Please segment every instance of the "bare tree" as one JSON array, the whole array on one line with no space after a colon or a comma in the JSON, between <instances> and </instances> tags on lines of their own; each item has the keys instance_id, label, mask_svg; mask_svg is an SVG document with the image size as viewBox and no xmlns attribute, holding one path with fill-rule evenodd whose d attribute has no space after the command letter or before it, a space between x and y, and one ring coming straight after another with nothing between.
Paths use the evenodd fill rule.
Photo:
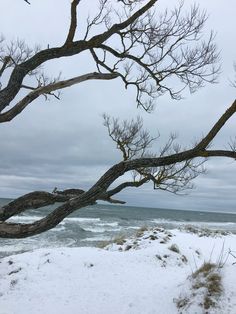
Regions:
<instances>
[{"instance_id":1,"label":"bare tree","mask_svg":"<svg viewBox=\"0 0 236 314\"><path fill-rule=\"evenodd\" d=\"M188 14L185 13L182 3L175 9L158 14L153 9L158 4L158 0L99 0L97 15L87 19L85 33L79 35L81 39L75 40L77 25L77 8L82 0L73 0L71 4L71 20L67 36L62 46L43 49L38 47L31 49L22 40L8 44L2 36L0 40L0 78L2 82L0 93L0 123L10 121L23 111L28 105L40 96L59 98L57 92L62 89L85 81L99 79L106 80L121 79L126 87L135 87L137 105L148 111L152 110L156 98L166 93L173 99L180 99L183 89L188 88L192 93L207 82L214 83L219 72L218 55L214 41L214 35L211 33L205 42L202 38L203 28L207 18L206 13L201 11L197 5L193 6ZM31 236L53 228L72 212L100 200L104 200L113 203L125 203L112 197L127 187L137 187L149 181L153 182L153 187L176 193L191 187L191 180L204 171L202 167L205 158L222 156L236 159L235 149L232 142L228 150L212 150L208 147L219 131L236 110L236 101L235 101L219 119L207 135L192 148L184 149L175 144L175 135L171 136L167 144L157 154L149 151L154 140L142 127L141 119L121 123L117 120L104 115L104 122L110 136L122 153L123 159L120 163L113 165L87 192L80 189L70 189L63 191L55 190L51 193L38 191L27 194L13 201L0 209L0 238L21 238ZM59 78L48 79L43 71L43 64L56 58L75 56L85 51L93 60L96 72L79 74L75 77L63 80ZM35 222L27 224L13 223L6 221L11 217L30 209L52 204L58 202L63 203L45 217ZM133 172L133 181L125 182L111 189L111 184L128 172ZM32 85L26 85L25 81L30 74ZM25 91L24 96L18 101L14 100Z\"/></svg>"},{"instance_id":2,"label":"bare tree","mask_svg":"<svg viewBox=\"0 0 236 314\"><path fill-rule=\"evenodd\" d=\"M139 116L136 120L128 121L124 121L120 123L118 119L112 119L108 116L104 114L104 124L107 128L110 138L116 143L116 147L120 150L124 161L145 157L152 158L162 157L178 153L183 150L180 145L176 142L177 134L171 134L166 144L160 149L158 153L154 153L150 151L153 143L158 139L159 135L156 137L152 137L147 130L143 130L143 123L141 118ZM125 183L125 187L139 187L145 183L152 182L154 189L158 189L170 192L175 194L179 194L183 191L193 188L192 180L200 174L205 172L205 168L203 166L205 159L202 159L198 161L186 160L182 162L165 165L160 167L140 168L135 169L132 173L133 181ZM114 191L118 192L117 187Z\"/></svg>"}]
</instances>

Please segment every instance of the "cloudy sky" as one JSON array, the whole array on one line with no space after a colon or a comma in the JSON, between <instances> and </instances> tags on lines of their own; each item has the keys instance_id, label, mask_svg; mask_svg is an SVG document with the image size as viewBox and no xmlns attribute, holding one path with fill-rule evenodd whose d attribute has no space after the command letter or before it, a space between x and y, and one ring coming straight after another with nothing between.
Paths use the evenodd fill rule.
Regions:
<instances>
[{"instance_id":1,"label":"cloudy sky","mask_svg":"<svg viewBox=\"0 0 236 314\"><path fill-rule=\"evenodd\" d=\"M122 119L142 115L145 127L154 135L160 132L159 147L165 142L170 132L174 131L178 133L180 143L187 146L207 132L212 125L234 100L236 91L230 85L229 80L234 78L233 63L236 59L235 48L235 37L236 21L235 17L236 5L234 0L223 1L217 0L198 0L200 7L207 10L209 17L206 27L206 33L213 29L216 33L216 42L221 54L222 72L217 85L209 85L192 95L186 93L182 101L173 101L167 95L158 99L155 110L151 115L136 107L134 93L131 89L127 91L119 80L99 82L89 81L63 91L60 102L55 99L45 102L43 97L34 102L19 116L9 123L0 124L1 155L0 160L0 197L16 197L33 190L44 190L51 191L56 186L61 189L74 187L87 189L112 165L121 160L121 156L109 138L103 125L102 116L104 112ZM129 189L119 195L129 205L182 209L235 211L236 197L236 165L234 161L226 159L208 160L207 166L208 172L195 180L195 188L183 197L152 190L148 185L138 190ZM30 6L20 0L2 0L0 4L0 31L8 40L23 39L30 45L40 44L42 48L59 45L65 40L69 19L70 0L32 0ZM97 70L91 66L85 55L80 58L76 57L54 61L46 65L46 72L56 76L61 71L63 79ZM214 147L224 149L230 138L235 136L235 127L236 117L233 117L219 134ZM165 0L160 0L156 8L162 11L165 7ZM81 20L86 17L83 10L80 14ZM91 0L86 3L93 3L92 11L96 2ZM172 5L176 2L172 0L168 5ZM188 5L196 1L188 0Z\"/></svg>"}]
</instances>

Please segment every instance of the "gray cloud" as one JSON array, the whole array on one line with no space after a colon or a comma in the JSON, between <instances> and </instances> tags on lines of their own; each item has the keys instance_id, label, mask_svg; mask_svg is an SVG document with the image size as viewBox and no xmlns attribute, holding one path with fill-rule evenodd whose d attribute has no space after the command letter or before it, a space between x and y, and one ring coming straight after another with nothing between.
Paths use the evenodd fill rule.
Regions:
<instances>
[{"instance_id":1,"label":"gray cloud","mask_svg":"<svg viewBox=\"0 0 236 314\"><path fill-rule=\"evenodd\" d=\"M236 6L234 0L229 0L226 5L221 2L199 0L200 5L208 10L210 15L207 28L217 31L216 40L221 51L222 61L222 73L219 84L206 87L193 95L185 94L185 99L178 102L172 101L166 96L158 99L156 109L151 116L136 107L133 89L126 91L119 80L107 82L88 82L63 91L62 101L52 100L46 103L43 98L30 105L22 114L9 124L0 124L1 157L0 168L0 197L14 197L35 189L50 190L56 186L60 188L75 187L88 188L113 164L120 160L120 154L108 137L102 123L102 113L106 112L122 119L142 115L145 124L153 135L160 131L161 137L154 148L158 149L164 143L171 131L177 131L182 145L187 147L194 141L202 136L234 100L235 92L229 85L229 79L233 77L233 62L235 57L232 45L236 23L234 17ZM149 185L138 190L130 188L119 196L124 199L131 205L136 205L168 208L234 210L236 198L235 188L236 184L235 174L236 170L234 162L225 159L208 162L208 174L195 180L196 187L189 195L179 197L166 193L153 191ZM30 44L41 43L42 47L61 44L64 40L69 19L69 1L43 0L33 1L31 6L23 5L20 0L13 3L15 10L9 10L9 1L1 1L1 31L9 38L25 38ZM47 71L57 75L61 70L63 78L95 70L86 55L74 57L69 60L63 59L48 64ZM235 116L220 133L215 143L215 147L221 147L227 144L230 137L235 135ZM165 8L166 1L160 1L160 7ZM169 1L170 6L177 1Z\"/></svg>"}]
</instances>

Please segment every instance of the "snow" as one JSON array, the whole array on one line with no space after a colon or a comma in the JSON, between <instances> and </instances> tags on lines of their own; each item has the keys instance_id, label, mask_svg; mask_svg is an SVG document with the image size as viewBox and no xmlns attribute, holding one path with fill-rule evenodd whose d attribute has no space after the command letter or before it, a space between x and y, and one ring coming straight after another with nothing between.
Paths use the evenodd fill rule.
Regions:
<instances>
[{"instance_id":1,"label":"snow","mask_svg":"<svg viewBox=\"0 0 236 314\"><path fill-rule=\"evenodd\" d=\"M201 236L185 231L175 230L170 231L158 228L141 232L137 236L125 240L119 239L120 244L111 244L104 248L65 248L41 249L0 259L0 314L34 314L38 313L65 314L164 314L187 313L191 314L210 313L215 314L236 313L236 265L232 265L236 260L233 256L228 254L229 250L236 251L236 235L223 235ZM197 295L187 309L178 309L175 302L184 294L189 294L191 290L190 277L205 261L222 265L218 270L222 276L223 294L219 298L216 307L211 309L207 312L201 307L201 294ZM169 249L173 245L177 246L180 252L175 252Z\"/></svg>"}]
</instances>

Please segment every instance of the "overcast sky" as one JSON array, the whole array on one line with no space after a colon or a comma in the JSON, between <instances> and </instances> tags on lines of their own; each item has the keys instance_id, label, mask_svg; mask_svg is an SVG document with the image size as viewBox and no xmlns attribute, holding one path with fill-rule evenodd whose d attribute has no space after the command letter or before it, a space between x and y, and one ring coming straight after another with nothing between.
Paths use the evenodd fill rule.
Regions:
<instances>
[{"instance_id":1,"label":"overcast sky","mask_svg":"<svg viewBox=\"0 0 236 314\"><path fill-rule=\"evenodd\" d=\"M158 99L155 110L151 115L136 107L134 91L127 91L119 80L99 82L89 81L63 91L60 102L55 99L45 102L43 97L34 102L19 116L9 123L0 124L1 155L0 160L0 197L16 197L34 190L44 190L51 191L56 186L60 189L76 187L87 189L112 165L121 160L121 155L109 138L103 125L102 116L104 112L116 117L129 118L141 115L145 125L153 135L160 133L159 145L165 141L171 131L177 131L181 143L187 146L207 132L212 125L235 99L235 90L230 85L229 80L234 78L233 62L236 61L235 40L236 18L235 20L236 4L234 0L223 1L217 0L198 0L200 7L207 10L209 17L206 27L206 33L212 29L216 32L216 42L221 54L222 71L217 85L209 85L192 95L186 93L182 101L173 101L167 95ZM195 189L190 191L187 196L178 196L153 190L149 185L139 189L129 189L119 195L121 199L127 201L127 205L185 209L236 211L236 163L228 159L208 160L207 166L208 172L195 180ZM70 0L31 0L30 6L21 0L0 0L0 32L9 40L23 38L29 45L40 44L42 48L62 44L65 39L69 20ZM95 70L83 54L82 58L61 59L47 64L46 71L55 75L61 72L63 79ZM235 136L236 115L227 124L218 136L214 147L224 149L230 138ZM155 8L163 10L166 1L160 0ZM188 5L197 1L188 0ZM171 6L175 1L168 1ZM97 2L89 0L88 4ZM84 12L79 12L82 18Z\"/></svg>"}]
</instances>

